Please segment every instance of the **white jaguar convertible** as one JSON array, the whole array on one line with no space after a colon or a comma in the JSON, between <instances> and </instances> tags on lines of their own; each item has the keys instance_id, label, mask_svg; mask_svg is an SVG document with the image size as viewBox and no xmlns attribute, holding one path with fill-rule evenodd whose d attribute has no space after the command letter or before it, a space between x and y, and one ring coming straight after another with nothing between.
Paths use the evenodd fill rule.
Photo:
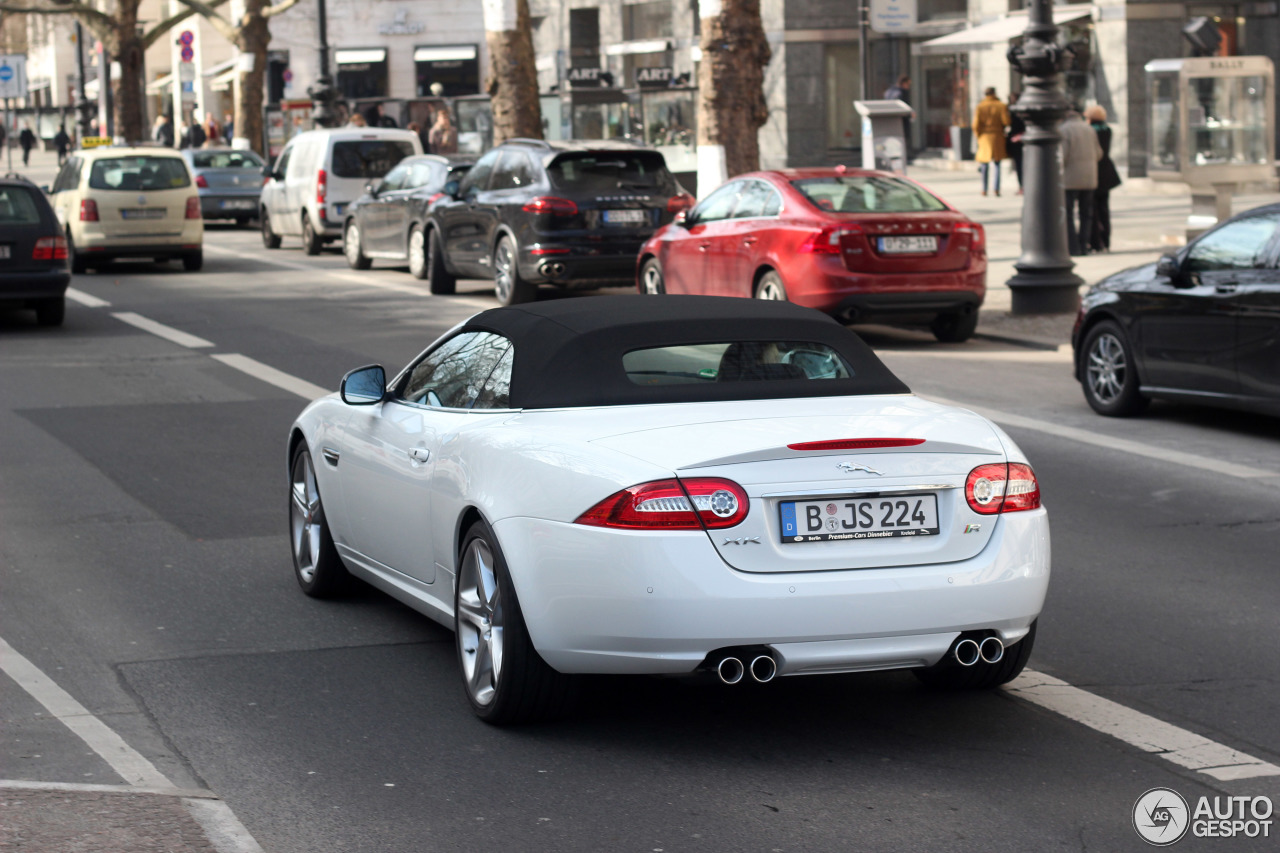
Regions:
<instances>
[{"instance_id":1,"label":"white jaguar convertible","mask_svg":"<svg viewBox=\"0 0 1280 853\"><path fill-rule=\"evenodd\" d=\"M1050 574L1050 530L1034 472L1009 436L981 416L914 397L855 334L822 314L786 303L691 296L665 299L578 298L487 310L449 331L388 382L380 365L348 372L339 392L309 404L290 431L291 541L297 579L308 596L336 595L357 576L453 630L465 689L476 714L492 723L512 723L558 712L577 673L704 674L728 684L787 676L909 668L932 686L985 688L1011 681L1028 661Z\"/></svg>"}]
</instances>

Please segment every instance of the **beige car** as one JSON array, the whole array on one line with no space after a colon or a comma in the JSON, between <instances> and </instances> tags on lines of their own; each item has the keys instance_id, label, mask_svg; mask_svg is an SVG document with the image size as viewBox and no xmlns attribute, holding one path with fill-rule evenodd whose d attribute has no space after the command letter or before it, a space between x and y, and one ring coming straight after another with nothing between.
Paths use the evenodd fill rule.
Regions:
<instances>
[{"instance_id":1,"label":"beige car","mask_svg":"<svg viewBox=\"0 0 1280 853\"><path fill-rule=\"evenodd\" d=\"M50 191L51 201L67 236L68 259L73 273L81 274L117 258L152 258L161 262L181 257L185 270L196 271L202 267L203 222L199 197L188 166L177 151L165 148L105 147L75 151L59 173Z\"/></svg>"}]
</instances>

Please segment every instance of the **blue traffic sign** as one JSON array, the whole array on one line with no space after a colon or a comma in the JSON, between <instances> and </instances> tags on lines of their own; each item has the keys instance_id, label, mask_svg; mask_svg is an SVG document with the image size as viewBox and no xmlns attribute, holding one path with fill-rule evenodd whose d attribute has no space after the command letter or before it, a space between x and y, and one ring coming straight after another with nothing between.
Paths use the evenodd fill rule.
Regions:
<instances>
[{"instance_id":1,"label":"blue traffic sign","mask_svg":"<svg viewBox=\"0 0 1280 853\"><path fill-rule=\"evenodd\" d=\"M14 73L12 67L7 64L2 64L0 67L0 81L7 82L13 79Z\"/></svg>"}]
</instances>

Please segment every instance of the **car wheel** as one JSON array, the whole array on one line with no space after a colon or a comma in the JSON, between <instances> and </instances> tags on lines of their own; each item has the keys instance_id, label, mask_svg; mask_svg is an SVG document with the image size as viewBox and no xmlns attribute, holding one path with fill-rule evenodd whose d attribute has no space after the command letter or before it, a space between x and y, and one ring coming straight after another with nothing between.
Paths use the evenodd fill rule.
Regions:
<instances>
[{"instance_id":1,"label":"car wheel","mask_svg":"<svg viewBox=\"0 0 1280 853\"><path fill-rule=\"evenodd\" d=\"M36 307L36 313L37 321L40 326L59 326L63 324L65 315L65 297L58 297L41 300Z\"/></svg>"},{"instance_id":2,"label":"car wheel","mask_svg":"<svg viewBox=\"0 0 1280 853\"><path fill-rule=\"evenodd\" d=\"M264 247L268 249L278 249L281 245L281 237L273 232L271 225L269 215L264 207L260 214L260 225L263 243Z\"/></svg>"},{"instance_id":3,"label":"car wheel","mask_svg":"<svg viewBox=\"0 0 1280 853\"><path fill-rule=\"evenodd\" d=\"M968 340L976 330L978 319L978 310L965 314L943 314L936 317L931 325L931 330L938 341L945 343L962 343Z\"/></svg>"},{"instance_id":4,"label":"car wheel","mask_svg":"<svg viewBox=\"0 0 1280 853\"><path fill-rule=\"evenodd\" d=\"M1099 323L1090 330L1085 339L1083 350L1083 369L1082 386L1086 400L1095 411L1105 416L1127 416L1137 414L1146 408L1150 401L1139 392L1139 379L1126 335L1117 323L1108 320Z\"/></svg>"},{"instance_id":5,"label":"car wheel","mask_svg":"<svg viewBox=\"0 0 1280 853\"><path fill-rule=\"evenodd\" d=\"M495 277L495 295L501 305L506 306L533 301L536 297L537 286L521 278L518 267L515 241L509 236L505 235L499 240L494 252L492 265Z\"/></svg>"},{"instance_id":6,"label":"car wheel","mask_svg":"<svg viewBox=\"0 0 1280 853\"><path fill-rule=\"evenodd\" d=\"M502 552L484 522L475 522L464 538L455 592L455 641L465 690L474 712L484 721L498 726L554 717L564 711L570 698L571 679L548 666L532 645Z\"/></svg>"},{"instance_id":7,"label":"car wheel","mask_svg":"<svg viewBox=\"0 0 1280 853\"><path fill-rule=\"evenodd\" d=\"M665 284L661 262L656 258L651 258L646 261L641 270L641 289L644 294L651 295L660 295L665 294Z\"/></svg>"},{"instance_id":8,"label":"car wheel","mask_svg":"<svg viewBox=\"0 0 1280 853\"><path fill-rule=\"evenodd\" d=\"M320 598L334 596L346 591L351 579L336 550L327 523L311 457L305 443L300 442L295 450L291 468L290 535L296 578L303 592L309 596Z\"/></svg>"},{"instance_id":9,"label":"car wheel","mask_svg":"<svg viewBox=\"0 0 1280 853\"><path fill-rule=\"evenodd\" d=\"M423 262L429 284L429 290L432 294L441 295L447 295L456 293L456 277L448 272L446 265L438 231L432 227L424 236L426 255Z\"/></svg>"},{"instance_id":10,"label":"car wheel","mask_svg":"<svg viewBox=\"0 0 1280 853\"><path fill-rule=\"evenodd\" d=\"M196 250L190 252L184 253L182 257L182 262L184 270L190 272L198 271L202 268L203 262L203 255L202 250Z\"/></svg>"},{"instance_id":11,"label":"car wheel","mask_svg":"<svg viewBox=\"0 0 1280 853\"><path fill-rule=\"evenodd\" d=\"M948 658L931 667L912 670L918 679L928 686L940 689L955 690L991 689L1012 681L1023 671L1033 650L1037 627L1034 621L1028 633L1017 643L1005 648L1003 656L995 663L989 664L980 659L974 665L965 667Z\"/></svg>"},{"instance_id":12,"label":"car wheel","mask_svg":"<svg viewBox=\"0 0 1280 853\"><path fill-rule=\"evenodd\" d=\"M371 266L371 259L364 255L361 240L361 234L358 224L354 218L347 223L343 238L343 251L350 268L358 270L368 270Z\"/></svg>"},{"instance_id":13,"label":"car wheel","mask_svg":"<svg viewBox=\"0 0 1280 853\"><path fill-rule=\"evenodd\" d=\"M305 254L314 256L319 254L323 245L323 240L316 232L308 215L305 212L302 217L302 243Z\"/></svg>"},{"instance_id":14,"label":"car wheel","mask_svg":"<svg viewBox=\"0 0 1280 853\"><path fill-rule=\"evenodd\" d=\"M67 250L68 264L70 269L73 274L81 275L87 273L87 259L76 250L68 233L67 240Z\"/></svg>"},{"instance_id":15,"label":"car wheel","mask_svg":"<svg viewBox=\"0 0 1280 853\"><path fill-rule=\"evenodd\" d=\"M755 298L770 301L787 301L788 297L780 276L775 271L770 271L760 278L755 290Z\"/></svg>"}]
</instances>

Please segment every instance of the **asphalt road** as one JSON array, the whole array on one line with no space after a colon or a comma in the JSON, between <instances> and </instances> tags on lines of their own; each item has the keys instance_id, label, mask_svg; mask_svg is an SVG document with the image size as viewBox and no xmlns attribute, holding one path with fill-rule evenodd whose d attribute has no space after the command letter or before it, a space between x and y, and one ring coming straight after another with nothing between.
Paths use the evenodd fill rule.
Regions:
<instances>
[{"instance_id":1,"label":"asphalt road","mask_svg":"<svg viewBox=\"0 0 1280 853\"><path fill-rule=\"evenodd\" d=\"M945 347L920 334L869 327L864 335L917 393L978 407L1000 421L1032 459L1052 519L1054 575L1030 667L1085 691L1086 709L1059 713L1016 691L956 695L927 691L906 672L795 679L736 689L659 679L590 678L579 711L558 723L499 731L473 719L458 679L451 634L371 589L340 603L307 600L295 586L287 543L284 438L304 399L214 357L237 353L303 382L334 389L345 370L376 361L396 370L445 329L493 302L482 283L464 283L457 298L430 297L401 269L353 273L336 252L309 259L295 249L266 252L253 232L211 228L203 273L183 274L176 265L123 264L77 279L64 328L41 330L29 315L0 313L0 637L182 788L212 788L269 852L442 850L734 851L1146 849L1130 824L1134 802L1148 788L1169 787L1185 796L1265 795L1280 803L1280 775L1221 780L1166 753L1157 720L1270 765L1280 764L1280 452L1275 419L1157 404L1140 420L1102 420L1085 407L1065 354L982 342ZM121 777L10 679L0 676L0 778L118 785ZM1276 826L1270 839L1182 839L1178 850L1275 850ZM209 343L184 347L114 315L137 315ZM1110 700L1130 717L1090 727L1078 722ZM619 293L574 298L635 298Z\"/></svg>"}]
</instances>

